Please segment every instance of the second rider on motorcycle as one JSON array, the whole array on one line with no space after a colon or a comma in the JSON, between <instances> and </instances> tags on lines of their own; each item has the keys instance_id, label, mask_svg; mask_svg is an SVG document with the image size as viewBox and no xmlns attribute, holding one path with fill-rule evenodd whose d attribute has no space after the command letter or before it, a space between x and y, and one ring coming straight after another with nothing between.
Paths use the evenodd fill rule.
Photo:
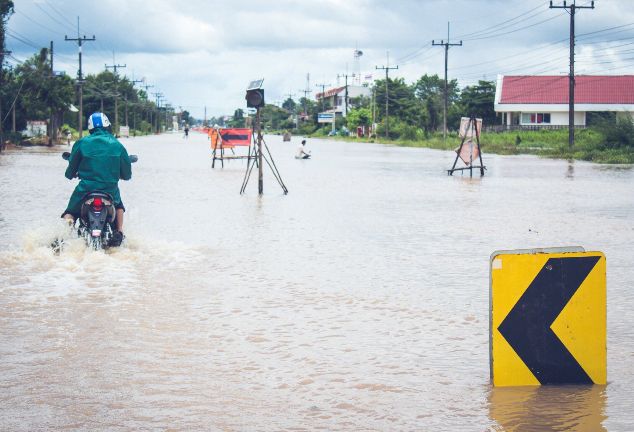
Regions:
<instances>
[{"instance_id":1,"label":"second rider on motorcycle","mask_svg":"<svg viewBox=\"0 0 634 432\"><path fill-rule=\"evenodd\" d=\"M80 216L82 199L87 193L97 191L108 193L113 197L116 210L116 227L110 245L119 246L124 238L123 231L123 217L125 208L122 202L118 185L119 179L131 180L131 163L126 148L110 133L110 122L105 114L97 112L89 116L88 123L89 135L77 141L73 146L65 176L69 179L79 177L80 181L70 198L68 205L62 216L72 224Z\"/></svg>"}]
</instances>

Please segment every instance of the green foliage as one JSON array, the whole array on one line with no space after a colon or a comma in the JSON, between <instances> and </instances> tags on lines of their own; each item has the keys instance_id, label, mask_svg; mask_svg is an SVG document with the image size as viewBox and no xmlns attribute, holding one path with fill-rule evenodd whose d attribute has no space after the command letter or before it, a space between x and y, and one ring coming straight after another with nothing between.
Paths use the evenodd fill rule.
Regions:
<instances>
[{"instance_id":1,"label":"green foliage","mask_svg":"<svg viewBox=\"0 0 634 432\"><path fill-rule=\"evenodd\" d=\"M14 4L12 0L0 0L0 52L4 52L6 46L5 41L5 32L6 24L9 18L14 12ZM3 61L3 57L0 53L0 63L4 62Z\"/></svg>"},{"instance_id":2,"label":"green foliage","mask_svg":"<svg viewBox=\"0 0 634 432\"><path fill-rule=\"evenodd\" d=\"M289 126L289 120L290 116L287 110L271 104L266 104L261 110L261 117L264 129L271 130L278 130L287 129L290 127L294 127L294 123L291 121Z\"/></svg>"},{"instance_id":3,"label":"green foliage","mask_svg":"<svg viewBox=\"0 0 634 432\"><path fill-rule=\"evenodd\" d=\"M50 63L48 56L48 50L44 48L37 54L28 59L8 75L7 92L11 102L16 99L16 127L21 130L25 128L27 120L45 120L51 116L51 112L60 113L64 111L72 101L74 94L74 89L72 81L68 76L51 76ZM4 108L9 109L8 103Z\"/></svg>"},{"instance_id":4,"label":"green foliage","mask_svg":"<svg viewBox=\"0 0 634 432\"><path fill-rule=\"evenodd\" d=\"M634 123L632 119L629 115L617 117L617 122L606 120L601 121L597 127L597 130L602 134L604 139L601 147L604 149L616 149L625 148L634 149Z\"/></svg>"},{"instance_id":5,"label":"green foliage","mask_svg":"<svg viewBox=\"0 0 634 432\"><path fill-rule=\"evenodd\" d=\"M236 127L241 128L245 127L246 121L245 117L244 116L244 111L239 108L234 111L233 119L228 122L228 126L231 127Z\"/></svg>"},{"instance_id":6,"label":"green foliage","mask_svg":"<svg viewBox=\"0 0 634 432\"><path fill-rule=\"evenodd\" d=\"M148 134L152 132L152 125L148 122L144 120L143 120L138 123L137 124L137 130L143 134Z\"/></svg>"},{"instance_id":7,"label":"green foliage","mask_svg":"<svg viewBox=\"0 0 634 432\"><path fill-rule=\"evenodd\" d=\"M2 109L6 113L12 102L16 100L16 126L18 130L24 130L27 120L47 120L52 117L55 124L60 124L64 121L68 123L59 130L67 126L78 130L77 115L67 110L71 104L78 106L74 80L67 75L52 75L48 49L44 48L14 69L3 74L4 81L0 87L0 96L2 96ZM87 75L83 86L84 100L84 121L94 111L105 111L112 123L118 117L120 124L124 124L126 109L130 126L136 122L138 130L156 130L158 119L163 125L167 114L168 118L174 111L163 108L159 111L154 103L147 100L145 92L136 89L128 79L115 76L111 71L105 71L95 75ZM118 115L114 113L115 97L118 97ZM7 117L4 128L10 127L11 119ZM145 122L143 128L138 127L139 122Z\"/></svg>"},{"instance_id":8,"label":"green foliage","mask_svg":"<svg viewBox=\"0 0 634 432\"><path fill-rule=\"evenodd\" d=\"M435 75L429 75L425 74L415 83L412 86L415 95L425 109L422 113L420 126L424 128L426 132L442 129L443 121L444 95L445 80ZM457 128L459 124L459 119L463 113L456 113L455 107L459 100L459 92L457 80L448 81L447 94L448 92L448 128Z\"/></svg>"},{"instance_id":9,"label":"green foliage","mask_svg":"<svg viewBox=\"0 0 634 432\"><path fill-rule=\"evenodd\" d=\"M348 112L347 121L347 125L348 129L352 130L356 130L357 126L370 126L372 119L372 111L368 108L358 108L352 110Z\"/></svg>"},{"instance_id":10,"label":"green foliage","mask_svg":"<svg viewBox=\"0 0 634 432\"><path fill-rule=\"evenodd\" d=\"M293 113L295 112L297 104L296 103L293 99L289 97L288 99L283 102L282 107L283 108L288 111L288 112Z\"/></svg>"},{"instance_id":11,"label":"green foliage","mask_svg":"<svg viewBox=\"0 0 634 432\"><path fill-rule=\"evenodd\" d=\"M495 83L487 81L480 80L477 85L468 86L463 89L460 96L460 103L464 116L474 115L479 118L482 118L485 125L490 125L495 123L496 119L496 114L494 110L495 90Z\"/></svg>"}]
</instances>

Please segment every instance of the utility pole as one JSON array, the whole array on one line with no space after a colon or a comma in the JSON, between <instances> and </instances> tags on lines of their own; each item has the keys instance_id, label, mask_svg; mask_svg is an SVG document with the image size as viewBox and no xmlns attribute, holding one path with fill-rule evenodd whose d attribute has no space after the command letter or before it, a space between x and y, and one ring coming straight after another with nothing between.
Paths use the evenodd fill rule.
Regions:
<instances>
[{"instance_id":1,"label":"utility pole","mask_svg":"<svg viewBox=\"0 0 634 432\"><path fill-rule=\"evenodd\" d=\"M337 78L343 77L345 78L345 82L344 105L345 106L344 117L347 117L348 109L348 77L351 76L346 73L346 74L337 75Z\"/></svg>"},{"instance_id":2,"label":"utility pole","mask_svg":"<svg viewBox=\"0 0 634 432\"><path fill-rule=\"evenodd\" d=\"M289 97L288 98L287 100L290 99L293 103L293 96L295 96L295 95L289 92L290 93L284 94ZM295 123L297 129L298 126L298 120L296 116L295 118ZM294 110L291 110L291 115L292 117L295 113Z\"/></svg>"},{"instance_id":3,"label":"utility pole","mask_svg":"<svg viewBox=\"0 0 634 432\"><path fill-rule=\"evenodd\" d=\"M0 46L0 89L4 88L3 87L3 71L4 55L10 55L12 51L3 51L4 46ZM0 153L4 148L3 124L2 106L1 97L1 93L0 92Z\"/></svg>"},{"instance_id":4,"label":"utility pole","mask_svg":"<svg viewBox=\"0 0 634 432\"><path fill-rule=\"evenodd\" d=\"M550 0L550 9L565 9L570 15L570 66L569 79L569 148L571 151L574 146L574 114L575 78L574 68L575 30L575 14L577 9L594 9L594 1L591 1L590 6L577 6L575 0L571 0L571 4L567 5L567 2L564 0L562 6L554 6L552 0Z\"/></svg>"},{"instance_id":5,"label":"utility pole","mask_svg":"<svg viewBox=\"0 0 634 432\"><path fill-rule=\"evenodd\" d=\"M450 30L450 25L448 21L447 30L447 41L441 40L441 42L437 43L432 39L432 46L444 46L445 51L444 88L444 96L443 119L443 134L444 140L446 140L447 134L447 123L448 101L448 53L449 47L454 46L462 46L462 40L458 43L449 43L450 38L449 34Z\"/></svg>"},{"instance_id":6,"label":"utility pole","mask_svg":"<svg viewBox=\"0 0 634 432\"><path fill-rule=\"evenodd\" d=\"M77 18L77 38L69 38L65 34L65 41L74 41L78 43L78 52L79 64L77 84L78 88L79 107L78 116L78 126L79 138L83 137L82 136L83 126L83 85L82 62L82 43L89 41L95 41L96 39L94 35L90 38L85 37L87 36L80 37L79 32L79 15Z\"/></svg>"},{"instance_id":7,"label":"utility pole","mask_svg":"<svg viewBox=\"0 0 634 432\"><path fill-rule=\"evenodd\" d=\"M380 70L385 70L385 93L386 91L385 100L386 108L385 106L386 116L386 120L385 137L388 138L389 136L389 99L388 82L388 78L389 70L394 70L398 69L398 65L394 67L389 67L389 50L387 56L387 66L383 66L381 67L375 66L375 69Z\"/></svg>"},{"instance_id":8,"label":"utility pole","mask_svg":"<svg viewBox=\"0 0 634 432\"><path fill-rule=\"evenodd\" d=\"M373 85L372 88L372 132L374 132L375 134L374 128L376 121L376 86Z\"/></svg>"},{"instance_id":9,"label":"utility pole","mask_svg":"<svg viewBox=\"0 0 634 432\"><path fill-rule=\"evenodd\" d=\"M321 100L321 111L324 112L325 108L325 103L324 105L325 99L325 88L326 86L330 86L332 84L319 83L321 84L315 84L316 87L320 87L322 89L321 94L322 95Z\"/></svg>"},{"instance_id":10,"label":"utility pole","mask_svg":"<svg viewBox=\"0 0 634 432\"><path fill-rule=\"evenodd\" d=\"M154 87L154 85L142 85L141 87L145 88L146 100L149 101L149 94L148 89ZM148 110L148 116L149 124L151 125L153 124L152 113L152 109Z\"/></svg>"},{"instance_id":11,"label":"utility pole","mask_svg":"<svg viewBox=\"0 0 634 432\"><path fill-rule=\"evenodd\" d=\"M172 108L170 104L166 102L164 106L165 108L165 120L166 132L169 126L169 110Z\"/></svg>"},{"instance_id":12,"label":"utility pole","mask_svg":"<svg viewBox=\"0 0 634 432\"><path fill-rule=\"evenodd\" d=\"M52 106L49 106L49 113L50 116L49 121L49 139L48 143L51 147L55 141L57 137L57 132L55 123L54 118L54 111ZM54 80L53 62L54 56L54 42L50 40L50 79Z\"/></svg>"},{"instance_id":13,"label":"utility pole","mask_svg":"<svg viewBox=\"0 0 634 432\"><path fill-rule=\"evenodd\" d=\"M303 90L298 90L303 93L304 93L303 110L303 114L307 116L307 105L306 107L307 99L307 95L313 91L309 89L310 81L310 77L308 73L307 75L306 88Z\"/></svg>"},{"instance_id":14,"label":"utility pole","mask_svg":"<svg viewBox=\"0 0 634 432\"><path fill-rule=\"evenodd\" d=\"M126 95L125 100L125 122L126 126L129 126L128 121L128 99ZM137 80L133 78L131 81L133 88L135 84L145 82L142 80ZM136 111L135 110L133 117L135 121L136 118ZM136 123L134 120L133 128L134 130Z\"/></svg>"},{"instance_id":15,"label":"utility pole","mask_svg":"<svg viewBox=\"0 0 634 432\"><path fill-rule=\"evenodd\" d=\"M114 121L114 130L115 136L119 132L118 109L118 69L127 67L127 64L122 65L115 63L115 57L113 51L113 64L109 65L105 64L106 70L113 69L114 73L115 94L114 107L115 112ZM126 119L126 126L127 124L127 117Z\"/></svg>"},{"instance_id":16,"label":"utility pole","mask_svg":"<svg viewBox=\"0 0 634 432\"><path fill-rule=\"evenodd\" d=\"M156 121L156 132L160 134L160 99L163 98L163 94L159 92L155 92L157 93L151 93L155 95L156 101L157 110Z\"/></svg>"}]
</instances>

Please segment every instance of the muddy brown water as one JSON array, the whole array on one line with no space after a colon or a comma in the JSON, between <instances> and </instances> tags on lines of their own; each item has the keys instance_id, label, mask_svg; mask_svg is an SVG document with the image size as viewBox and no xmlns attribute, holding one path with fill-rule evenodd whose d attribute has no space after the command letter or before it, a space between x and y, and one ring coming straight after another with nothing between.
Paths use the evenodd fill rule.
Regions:
<instances>
[{"instance_id":1,"label":"muddy brown water","mask_svg":"<svg viewBox=\"0 0 634 432\"><path fill-rule=\"evenodd\" d=\"M0 431L65 430L195 430L234 431L251 430L326 431L396 430L525 431L530 430L633 431L632 402L634 398L634 303L632 246L634 242L634 170L627 166L609 166L523 156L483 155L488 171L484 179L445 175L453 160L452 152L308 139L312 160L294 160L299 137L289 144L274 136L266 138L289 193L286 197L267 169L264 196L257 197L257 176L252 176L245 195L239 195L245 164L234 160L212 171L207 137L193 133L188 140L173 134L123 140L130 152L140 155L131 180L120 186L126 207L126 247L106 253L90 252L79 240L70 240L61 256L53 255L47 245L62 228L58 220L75 183L64 179L63 147L10 150L0 154ZM608 386L493 389L489 382L488 333L488 257L494 250L572 245L606 252L608 271Z\"/></svg>"}]
</instances>

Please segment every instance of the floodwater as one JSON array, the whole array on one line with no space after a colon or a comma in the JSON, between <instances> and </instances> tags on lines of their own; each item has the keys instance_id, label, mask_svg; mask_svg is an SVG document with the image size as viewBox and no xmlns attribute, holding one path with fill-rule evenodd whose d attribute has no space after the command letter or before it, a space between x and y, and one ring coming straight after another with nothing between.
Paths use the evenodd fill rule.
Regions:
<instances>
[{"instance_id":1,"label":"floodwater","mask_svg":"<svg viewBox=\"0 0 634 432\"><path fill-rule=\"evenodd\" d=\"M75 183L64 179L63 147L8 151L0 155L0 431L68 430L345 431L529 431L533 430L634 431L632 411L634 396L634 299L632 258L634 241L634 169L532 157L483 155L488 171L484 178L445 174L454 160L451 152L309 139L312 160L294 160L298 137L288 144L273 136L266 139L289 192L286 196L266 167L263 197L258 196L255 172L244 195L239 194L246 163L234 160L212 170L208 143L204 135L164 135L123 140L130 152L140 155L131 180L120 186L126 207L126 247L108 252L90 252L76 239L57 257L46 247L61 228L58 220ZM489 256L494 250L573 245L606 253L608 270L608 386L493 389L489 383L488 274Z\"/></svg>"}]
</instances>

